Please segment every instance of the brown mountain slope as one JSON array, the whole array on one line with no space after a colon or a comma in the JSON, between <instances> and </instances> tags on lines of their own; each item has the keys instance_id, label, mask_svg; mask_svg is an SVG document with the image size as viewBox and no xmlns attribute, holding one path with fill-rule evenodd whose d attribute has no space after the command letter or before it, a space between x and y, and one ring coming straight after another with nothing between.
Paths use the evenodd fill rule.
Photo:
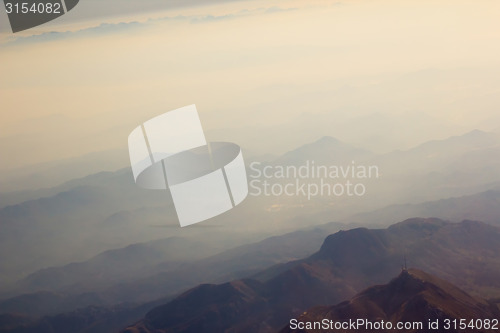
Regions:
<instances>
[{"instance_id":1,"label":"brown mountain slope","mask_svg":"<svg viewBox=\"0 0 500 333\"><path fill-rule=\"evenodd\" d=\"M488 297L498 297L500 293L500 229L478 222L465 221L456 224L434 219L412 219L384 229L376 230L361 228L339 232L329 236L319 251L306 259L275 267L256 276L257 280L247 279L219 285L205 285L192 289L171 302L148 313L142 321L124 332L185 332L274 332L285 325L292 317L297 316L310 307L322 304L335 304L352 296L371 285L384 283L398 273L403 255L407 255L412 266L420 267L432 274L439 275L473 294Z\"/></svg>"},{"instance_id":2,"label":"brown mountain slope","mask_svg":"<svg viewBox=\"0 0 500 333\"><path fill-rule=\"evenodd\" d=\"M287 327L283 328L279 333L286 333L299 332L303 333L336 332L373 332L373 327L379 323L384 326L377 332L390 332L395 329L399 332L435 332L439 331L454 332L498 332L498 328L483 329L485 321L490 319L490 326L494 326L500 317L500 312L497 306L482 299L474 298L448 282L418 270L403 270L399 276L386 285L371 287L355 296L350 300L331 307L321 306L310 309L296 319L292 319ZM454 319L458 320L459 327L461 318L465 320L465 327L461 330L454 327ZM347 324L353 322L358 323L358 319L363 320L359 322L359 326L351 326ZM429 323L436 323L437 327L429 328ZM397 325L408 325L406 329ZM473 319L474 326L470 325ZM478 322L482 327L477 327ZM480 324L477 319L482 320Z\"/></svg>"}]
</instances>

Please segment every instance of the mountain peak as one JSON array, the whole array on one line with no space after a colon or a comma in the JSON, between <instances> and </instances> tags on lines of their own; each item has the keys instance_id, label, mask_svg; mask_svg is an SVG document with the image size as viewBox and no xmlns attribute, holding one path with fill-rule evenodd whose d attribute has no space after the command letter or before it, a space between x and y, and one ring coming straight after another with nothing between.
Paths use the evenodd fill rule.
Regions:
<instances>
[{"instance_id":1,"label":"mountain peak","mask_svg":"<svg viewBox=\"0 0 500 333\"><path fill-rule=\"evenodd\" d=\"M334 137L330 136L324 136L320 138L315 142L318 143L324 143L333 144L333 143L337 144L342 143L341 141Z\"/></svg>"},{"instance_id":2,"label":"mountain peak","mask_svg":"<svg viewBox=\"0 0 500 333\"><path fill-rule=\"evenodd\" d=\"M372 286L355 296L349 301L345 301L334 306L321 306L312 308L299 317L298 322L313 322L325 318L334 322L342 322L358 318L363 318L369 321L383 321L392 323L405 322L420 323L424 326L427 322L445 318L453 319L468 318L472 319L479 318L496 318L500 313L496 306L481 299L474 298L448 282L417 269L403 270L398 276L385 285ZM287 327L279 332L283 333L296 332L306 333L319 332L313 329L297 330ZM425 326L415 327L413 331L428 332ZM358 332L372 332L365 327L358 327ZM439 328L443 329L441 319Z\"/></svg>"},{"instance_id":3,"label":"mountain peak","mask_svg":"<svg viewBox=\"0 0 500 333\"><path fill-rule=\"evenodd\" d=\"M467 137L472 137L483 136L488 135L488 133L480 130L479 129L475 129L473 130L462 135L462 136Z\"/></svg>"},{"instance_id":4,"label":"mountain peak","mask_svg":"<svg viewBox=\"0 0 500 333\"><path fill-rule=\"evenodd\" d=\"M383 255L386 251L387 238L384 232L380 230L375 230L364 228L358 228L345 231L340 231L327 237L320 249L314 256L318 258L327 258L332 261L341 266L350 266L354 261L360 264L364 264L378 257ZM370 252L366 252L366 248L370 248Z\"/></svg>"},{"instance_id":5,"label":"mountain peak","mask_svg":"<svg viewBox=\"0 0 500 333\"><path fill-rule=\"evenodd\" d=\"M412 303L423 302L427 303L429 308L447 309L450 315L460 318L460 313L465 312L479 313L487 308L488 303L481 299L472 297L468 294L449 282L418 269L412 268L408 270L404 270L395 278L385 285L371 287L354 297L353 300L376 302L383 310L388 318L400 315L400 311ZM472 318L475 316L468 316Z\"/></svg>"},{"instance_id":6,"label":"mountain peak","mask_svg":"<svg viewBox=\"0 0 500 333\"><path fill-rule=\"evenodd\" d=\"M327 319L342 321L354 318L366 318L370 320L401 321L422 321L427 323L428 319L444 318L495 318L500 316L496 307L481 299L473 297L453 285L449 281L477 295L490 298L498 295L499 286L498 259L485 253L498 253L500 249L500 229L474 222L450 223L442 220L414 218L387 229L374 229L360 228L338 232L327 237L319 251L307 258L288 263L270 273L263 279L238 280L219 285L206 285L192 289L168 303L149 312L143 320L122 332L199 331L218 332L230 331L239 332L269 332L283 326L292 318L307 321ZM399 274L402 256L408 257L410 265L417 266L443 277L446 281L416 269L410 269ZM318 331L302 329L301 333ZM320 304L336 306L312 307ZM141 330L143 326L149 326L149 330ZM478 266L477 257L483 258ZM282 332L291 332L288 327Z\"/></svg>"}]
</instances>

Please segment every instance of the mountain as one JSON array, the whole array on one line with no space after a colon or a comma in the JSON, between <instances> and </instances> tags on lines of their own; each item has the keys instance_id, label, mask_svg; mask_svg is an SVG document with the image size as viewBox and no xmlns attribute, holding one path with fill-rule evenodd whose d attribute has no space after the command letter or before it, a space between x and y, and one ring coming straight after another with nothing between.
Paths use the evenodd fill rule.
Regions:
<instances>
[{"instance_id":1,"label":"mountain","mask_svg":"<svg viewBox=\"0 0 500 333\"><path fill-rule=\"evenodd\" d=\"M430 141L408 150L378 155L364 163L378 166L381 176L379 183L371 190L376 192L376 197L387 204L415 203L473 194L497 188L500 183L500 162L498 158L500 151L500 140L497 134L475 130L460 136L456 136L443 140Z\"/></svg>"},{"instance_id":2,"label":"mountain","mask_svg":"<svg viewBox=\"0 0 500 333\"><path fill-rule=\"evenodd\" d=\"M388 332L402 324L410 325L405 329L401 328L397 331L412 332L436 332L436 330L454 332L462 331L473 332L492 332L496 330L467 327L467 330L452 329L445 329L448 321L465 319L467 325L476 320L496 319L500 318L500 310L497 305L478 298L473 297L446 281L419 270L411 269L402 271L399 276L395 278L385 285L373 286L358 294L351 299L334 306L319 306L308 310L298 318L290 320L290 325L282 329L279 333L290 333L294 332L309 333L324 332L324 329L314 329L314 323L327 323L327 327L339 325L360 319L365 319L355 329L348 326L344 329L335 329L336 332L373 332L373 328L368 325L384 322L385 328L377 331ZM428 326L429 322L437 324L431 330Z\"/></svg>"},{"instance_id":3,"label":"mountain","mask_svg":"<svg viewBox=\"0 0 500 333\"><path fill-rule=\"evenodd\" d=\"M238 207L239 212L229 212L223 216L211 220L211 226L206 223L180 229L169 191L144 190L135 185L130 169L115 172L104 172L69 182L57 189L63 190L52 196L35 199L0 209L0 289L7 289L6 284L25 277L41 269L77 262L85 261L104 251L122 247L132 244L179 236L201 244L208 243L215 244L221 251L232 247L265 238L265 234L261 230L257 232L249 230L245 222L254 216L257 221L263 220L262 215L267 213L259 202L259 208L255 208L256 202L248 200ZM230 226L229 228L214 227L213 221ZM239 232L234 229L235 224L243 225L245 229ZM207 250L204 255L208 256L215 253ZM164 256L164 261L170 260L169 256Z\"/></svg>"},{"instance_id":4,"label":"mountain","mask_svg":"<svg viewBox=\"0 0 500 333\"><path fill-rule=\"evenodd\" d=\"M440 170L453 166L453 162L466 154L500 147L500 139L497 134L474 130L459 136L455 136L442 140L435 140L426 142L411 149L403 151L397 151L375 157L373 161L381 167L393 169L398 171L398 173L421 172L424 170L428 172ZM494 158L492 162L498 163ZM483 160L480 162L488 162Z\"/></svg>"},{"instance_id":5,"label":"mountain","mask_svg":"<svg viewBox=\"0 0 500 333\"><path fill-rule=\"evenodd\" d=\"M28 316L36 317L50 314L53 315L85 307L92 305L96 306L109 305L96 293L81 293L77 295L69 295L60 293L48 292L37 292L35 293L22 295L5 300L0 303L0 313L4 314L11 313L22 314Z\"/></svg>"},{"instance_id":6,"label":"mountain","mask_svg":"<svg viewBox=\"0 0 500 333\"><path fill-rule=\"evenodd\" d=\"M0 333L105 333L116 332L128 324L136 321L149 311L160 303L168 300L164 298L156 302L147 303L142 305L124 304L112 307L90 306L71 311L67 311L56 315L46 316L39 318L16 314L4 314L0 315Z\"/></svg>"},{"instance_id":7,"label":"mountain","mask_svg":"<svg viewBox=\"0 0 500 333\"><path fill-rule=\"evenodd\" d=\"M149 191L140 188L134 183L130 168L111 172L104 172L69 181L57 187L29 192L2 194L3 205L9 202L17 202L25 198L33 198L27 201L5 206L0 209L0 276L3 282L0 289L10 289L6 285L44 268L84 261L106 250L144 241L178 235L180 231L173 228L157 228L161 226L178 226L172 201L168 191ZM195 232L196 226L181 232L195 239L204 239L209 232L213 238L217 234L226 233L232 235L217 238L226 249L233 245L262 239L266 236L281 234L307 226L308 220L305 216L309 210L322 209L312 205L308 208L296 205L275 206L279 198L250 196L234 211L212 219L210 223L222 226L229 226L223 231L213 229ZM312 145L308 156L328 156L330 147L340 147L344 145L331 138L325 138ZM270 218L274 221L272 230L267 222ZM252 228L248 228L251 222Z\"/></svg>"},{"instance_id":8,"label":"mountain","mask_svg":"<svg viewBox=\"0 0 500 333\"><path fill-rule=\"evenodd\" d=\"M403 204L393 205L370 212L357 214L349 218L349 221L355 222L360 224L369 223L384 225L389 225L397 221L401 221L409 216L433 216L452 221L457 222L464 220L477 220L485 222L489 224L500 226L500 190L491 190L467 196L455 197L415 204Z\"/></svg>"},{"instance_id":9,"label":"mountain","mask_svg":"<svg viewBox=\"0 0 500 333\"><path fill-rule=\"evenodd\" d=\"M311 168L322 166L351 166L355 169L376 167L376 174L366 178L349 177L352 183L361 183L366 190L362 197L351 198L347 196L318 195L314 198L317 206L324 206L312 213L324 210L326 215L333 212L342 218L349 216L344 211L368 211L388 205L425 202L446 198L473 194L498 188L500 181L500 160L496 157L500 156L500 137L495 133L475 130L464 134L445 139L426 142L411 149L382 154L377 154L355 147L331 137L324 137L317 141L300 147L285 154L271 162L269 166L301 166L309 162ZM280 197L282 205L291 206L301 203L304 198L284 195ZM324 181L333 184L346 182L343 177L332 178L324 177ZM319 177L308 177L303 183L320 183ZM273 179L268 182L287 183L296 179ZM327 206L332 200L336 200L335 210Z\"/></svg>"},{"instance_id":10,"label":"mountain","mask_svg":"<svg viewBox=\"0 0 500 333\"><path fill-rule=\"evenodd\" d=\"M41 268L62 263L85 259L107 249L121 244L126 245L141 239L141 230L148 233L145 239L157 239L160 234L157 229L147 228L159 214L163 222L174 221L172 206L168 201L168 192L161 195L154 191L145 191L135 186L130 171L112 173L102 173L94 175L78 182L74 181L70 189L49 197L32 200L19 204L5 207L0 210L0 275L4 281L21 277ZM121 236L125 229L127 232L122 239L117 239L115 231L102 225L102 221L119 212L148 209L162 210L153 217L149 211L147 218L139 219L132 225L121 224L116 228ZM67 249L61 252L61 248Z\"/></svg>"},{"instance_id":11,"label":"mountain","mask_svg":"<svg viewBox=\"0 0 500 333\"><path fill-rule=\"evenodd\" d=\"M78 290L78 292L95 291L117 284L145 277L155 272L155 267L160 264L168 271L184 264L210 256L221 251L215 245L172 236L171 238L130 245L124 248L106 251L84 262L74 263L59 267L45 268L30 275L18 283L18 288L25 291L48 290L65 292Z\"/></svg>"},{"instance_id":12,"label":"mountain","mask_svg":"<svg viewBox=\"0 0 500 333\"><path fill-rule=\"evenodd\" d=\"M327 237L319 251L307 258L276 266L257 274L253 278L234 281L218 285L201 285L186 292L172 301L149 312L142 321L122 332L225 332L272 332L284 326L292 316L297 316L310 307L320 304L334 304L350 297L373 284L380 284L390 279L397 272L405 254L411 265L419 267L433 274L437 274L474 295L489 297L500 297L500 260L496 254L500 251L500 229L480 222L468 221L452 223L437 219L421 219L415 218L394 225L386 229L372 229L360 228L338 232Z\"/></svg>"},{"instance_id":13,"label":"mountain","mask_svg":"<svg viewBox=\"0 0 500 333\"><path fill-rule=\"evenodd\" d=\"M11 205L34 199L43 196L55 195L56 193L49 191L68 181L105 171L115 171L123 168L129 163L127 151L119 150L108 150L88 154L74 158L49 162L17 168L10 170L3 170L0 180L0 207Z\"/></svg>"},{"instance_id":14,"label":"mountain","mask_svg":"<svg viewBox=\"0 0 500 333\"><path fill-rule=\"evenodd\" d=\"M176 290L171 287L183 283L184 288L206 281L221 281L253 274L264 268L277 263L300 259L317 251L325 237L332 232L346 226L330 224L324 226L268 238L259 242L238 247L199 261L176 266L174 270L168 272L168 262L159 264L155 268L142 266L143 273L150 274L156 270L165 271L144 279L139 279L140 283L125 283L116 281L114 286L96 293L79 294L83 289L83 285L77 283L69 289L70 281L87 281L87 285L93 285L98 273L108 274L106 266L113 272L113 266L120 262L122 266L129 255L130 266L135 265L140 256L150 254L151 247L167 247L184 240L163 240L139 244L106 252L86 262L43 270L26 279L23 283L33 282L32 288L41 283L46 287L55 287L61 285L60 289L72 290L73 294L57 292L38 292L19 296L0 302L0 313L23 313L23 316L5 314L0 317L0 332L15 332L20 326L25 328L24 333L39 332L60 332L64 333L75 332L113 332L138 320L154 307L165 303L165 299L158 300L159 295L172 293ZM139 306L129 305L110 306L110 300L121 296L133 301L146 292L157 300ZM1 331L2 323L10 325L10 330ZM185 246L190 247L192 242L185 242ZM154 259L143 258L149 262ZM100 297L93 300L91 296ZM35 318L44 315L42 319Z\"/></svg>"},{"instance_id":15,"label":"mountain","mask_svg":"<svg viewBox=\"0 0 500 333\"><path fill-rule=\"evenodd\" d=\"M325 136L314 142L302 146L286 153L273 161L273 164L280 165L300 165L304 164L308 161L313 161L318 165L326 165L344 163L351 163L352 160L356 161L365 160L368 158L373 156L374 154L366 150L352 146L333 137Z\"/></svg>"},{"instance_id":16,"label":"mountain","mask_svg":"<svg viewBox=\"0 0 500 333\"><path fill-rule=\"evenodd\" d=\"M360 180L366 187L366 193L363 197L335 196L317 196L308 201L306 196L259 196L251 195L235 209L215 218L204 224L217 225L220 229L197 229L197 226L181 232L195 239L203 239L208 233L214 238L224 230L227 237L216 238L227 248L231 245L257 241L267 236L280 234L331 221L333 215L337 221L347 219L353 212L372 211L391 204L413 203L481 192L500 184L500 176L498 172L498 159L494 158L498 143L497 136L482 132L474 131L465 135L422 145L408 151L375 156L371 153L330 137L326 137L298 148L273 161L274 164L301 164L308 160L327 165L362 160L378 166L381 178ZM0 289L9 289L6 285L44 268L87 260L103 251L145 241L180 235L180 231L175 228L159 228L159 226L179 226L171 198L166 191L149 191L136 187L130 169L126 168L115 172L104 172L73 180L54 188L21 194L17 193L2 194L2 198L13 198L3 202L17 202L23 198L33 199L0 209ZM301 183L315 182L319 179L305 180L299 179ZM327 179L332 184L343 180ZM294 180L277 180L279 184ZM402 218L421 214L408 214Z\"/></svg>"},{"instance_id":17,"label":"mountain","mask_svg":"<svg viewBox=\"0 0 500 333\"><path fill-rule=\"evenodd\" d=\"M347 221L353 212L373 211L392 203L400 204L445 198L467 194L476 189L484 190L500 184L500 177L495 164L496 138L488 133L475 131L462 136L423 145L409 151L374 157L371 153L356 148L330 137L326 137L292 151L277 159L275 163L300 163L305 160L314 160L317 165L324 163L338 164L344 157L349 159L367 155L367 161L380 162L380 178L362 181L368 191L363 197L335 196L316 197L309 200L303 196L249 196L242 204L227 213L191 228L179 229L174 207L168 192L143 190L137 187L128 168L114 172L104 172L68 182L44 193L49 195L0 209L0 273L2 298L14 296L11 292L13 283L45 268L63 266L70 263L84 262L107 250L156 239L181 236L196 242L210 239L219 244L221 250L330 221ZM441 214L439 207L431 210L411 210L408 214L400 213L385 222L401 220L411 216L434 216L456 220L464 218L492 222L496 213L494 207L479 214L473 214L481 210L483 199L494 205L495 199L485 198L468 206L468 211L458 214L463 209L444 208L445 213L449 212L457 214ZM389 162L415 161L431 153L439 156L436 163L417 163L410 168L402 168ZM63 285L78 286L78 274L70 274ZM139 277L161 273L163 269L146 273L147 268L141 267ZM24 293L41 290L36 288L20 291ZM164 279L157 275L155 284ZM40 192L33 193L33 197L44 194ZM299 179L302 184L310 180ZM364 222L371 222L368 215ZM167 255L163 261L170 261Z\"/></svg>"},{"instance_id":18,"label":"mountain","mask_svg":"<svg viewBox=\"0 0 500 333\"><path fill-rule=\"evenodd\" d=\"M47 315L55 312L32 312L29 305L24 312L18 302L31 296L31 307L48 310L62 303L80 304L73 301L86 293L97 293L101 298L99 303L87 303L83 305L101 305L109 303L147 301L157 299L159 295L172 295L203 282L220 282L252 275L270 266L306 257L317 251L327 235L347 226L332 223L327 225L268 238L262 241L236 247L208 257L204 257L215 250L208 245L203 245L184 239L169 239L139 244L105 252L87 261L41 270L18 282L18 289L33 293L6 299L0 302L0 312L13 312L31 315ZM63 293L67 297L54 303L39 297L39 291L50 291L59 295ZM77 309L67 305L66 310Z\"/></svg>"}]
</instances>

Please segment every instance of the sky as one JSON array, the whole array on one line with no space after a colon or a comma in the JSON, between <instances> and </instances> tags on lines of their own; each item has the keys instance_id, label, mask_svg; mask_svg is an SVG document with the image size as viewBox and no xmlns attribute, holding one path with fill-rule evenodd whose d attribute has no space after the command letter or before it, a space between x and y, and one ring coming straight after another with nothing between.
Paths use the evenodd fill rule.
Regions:
<instances>
[{"instance_id":1,"label":"sky","mask_svg":"<svg viewBox=\"0 0 500 333\"><path fill-rule=\"evenodd\" d=\"M127 136L136 126L159 114L185 105L196 104L208 139L212 141L230 141L257 153L279 154L327 135L378 152L405 149L426 141L461 134L474 129L497 132L500 127L500 31L500 3L496 0L462 1L399 1L369 0L337 1L238 1L210 3L192 1L188 7L178 7L179 1L109 0L83 0L70 13L48 24L17 34L9 33L5 15L0 17L0 137L1 171L112 149L127 149Z\"/></svg>"}]
</instances>

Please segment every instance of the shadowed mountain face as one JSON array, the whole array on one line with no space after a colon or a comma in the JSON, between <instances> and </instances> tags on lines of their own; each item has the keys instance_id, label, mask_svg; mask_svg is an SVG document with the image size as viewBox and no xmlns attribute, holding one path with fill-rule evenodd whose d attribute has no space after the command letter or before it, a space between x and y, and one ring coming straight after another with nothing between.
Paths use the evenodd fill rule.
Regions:
<instances>
[{"instance_id":1,"label":"shadowed mountain face","mask_svg":"<svg viewBox=\"0 0 500 333\"><path fill-rule=\"evenodd\" d=\"M134 322L143 316L146 312L161 303L159 301L138 306L128 305L121 305L110 307L89 306L73 311L51 316L46 316L40 319L38 318L15 314L6 314L0 315L0 333L105 333L116 332L122 328L128 322Z\"/></svg>"},{"instance_id":2,"label":"shadowed mountain face","mask_svg":"<svg viewBox=\"0 0 500 333\"><path fill-rule=\"evenodd\" d=\"M319 251L306 259L276 266L257 275L253 279L239 280L220 285L203 285L190 290L169 303L153 310L140 322L124 331L128 333L142 332L273 332L284 326L292 318L297 316L310 307L322 304L334 304L351 297L370 285L383 283L398 273L405 252L411 265L441 276L473 294L489 297L500 297L500 261L496 255L500 249L500 229L478 222L466 221L457 224L435 219L411 219L385 229L373 230L362 228L339 232L327 237Z\"/></svg>"},{"instance_id":3,"label":"shadowed mountain face","mask_svg":"<svg viewBox=\"0 0 500 333\"><path fill-rule=\"evenodd\" d=\"M365 319L371 323L384 321L395 328L399 325L406 323L408 329L397 329L401 332L434 332L446 329L446 320L465 319L467 323L474 319L490 320L500 318L500 311L496 304L490 303L482 299L473 297L448 282L421 271L412 269L408 271L404 270L399 276L385 285L371 287L355 296L349 301L345 301L335 306L320 306L308 310L298 318L291 321L287 327L282 329L279 333L289 333L296 332L307 333L326 332L314 322L343 323ZM359 327L354 328L347 326L343 329L335 329L336 332L373 332L373 328L366 323L362 323ZM433 329L428 328L429 322L435 323L437 319L437 326ZM482 331L471 327L465 331L476 332ZM390 332L391 328L376 331L385 332ZM451 328L445 331L455 332L459 330ZM482 329L483 332L494 331Z\"/></svg>"}]
</instances>

